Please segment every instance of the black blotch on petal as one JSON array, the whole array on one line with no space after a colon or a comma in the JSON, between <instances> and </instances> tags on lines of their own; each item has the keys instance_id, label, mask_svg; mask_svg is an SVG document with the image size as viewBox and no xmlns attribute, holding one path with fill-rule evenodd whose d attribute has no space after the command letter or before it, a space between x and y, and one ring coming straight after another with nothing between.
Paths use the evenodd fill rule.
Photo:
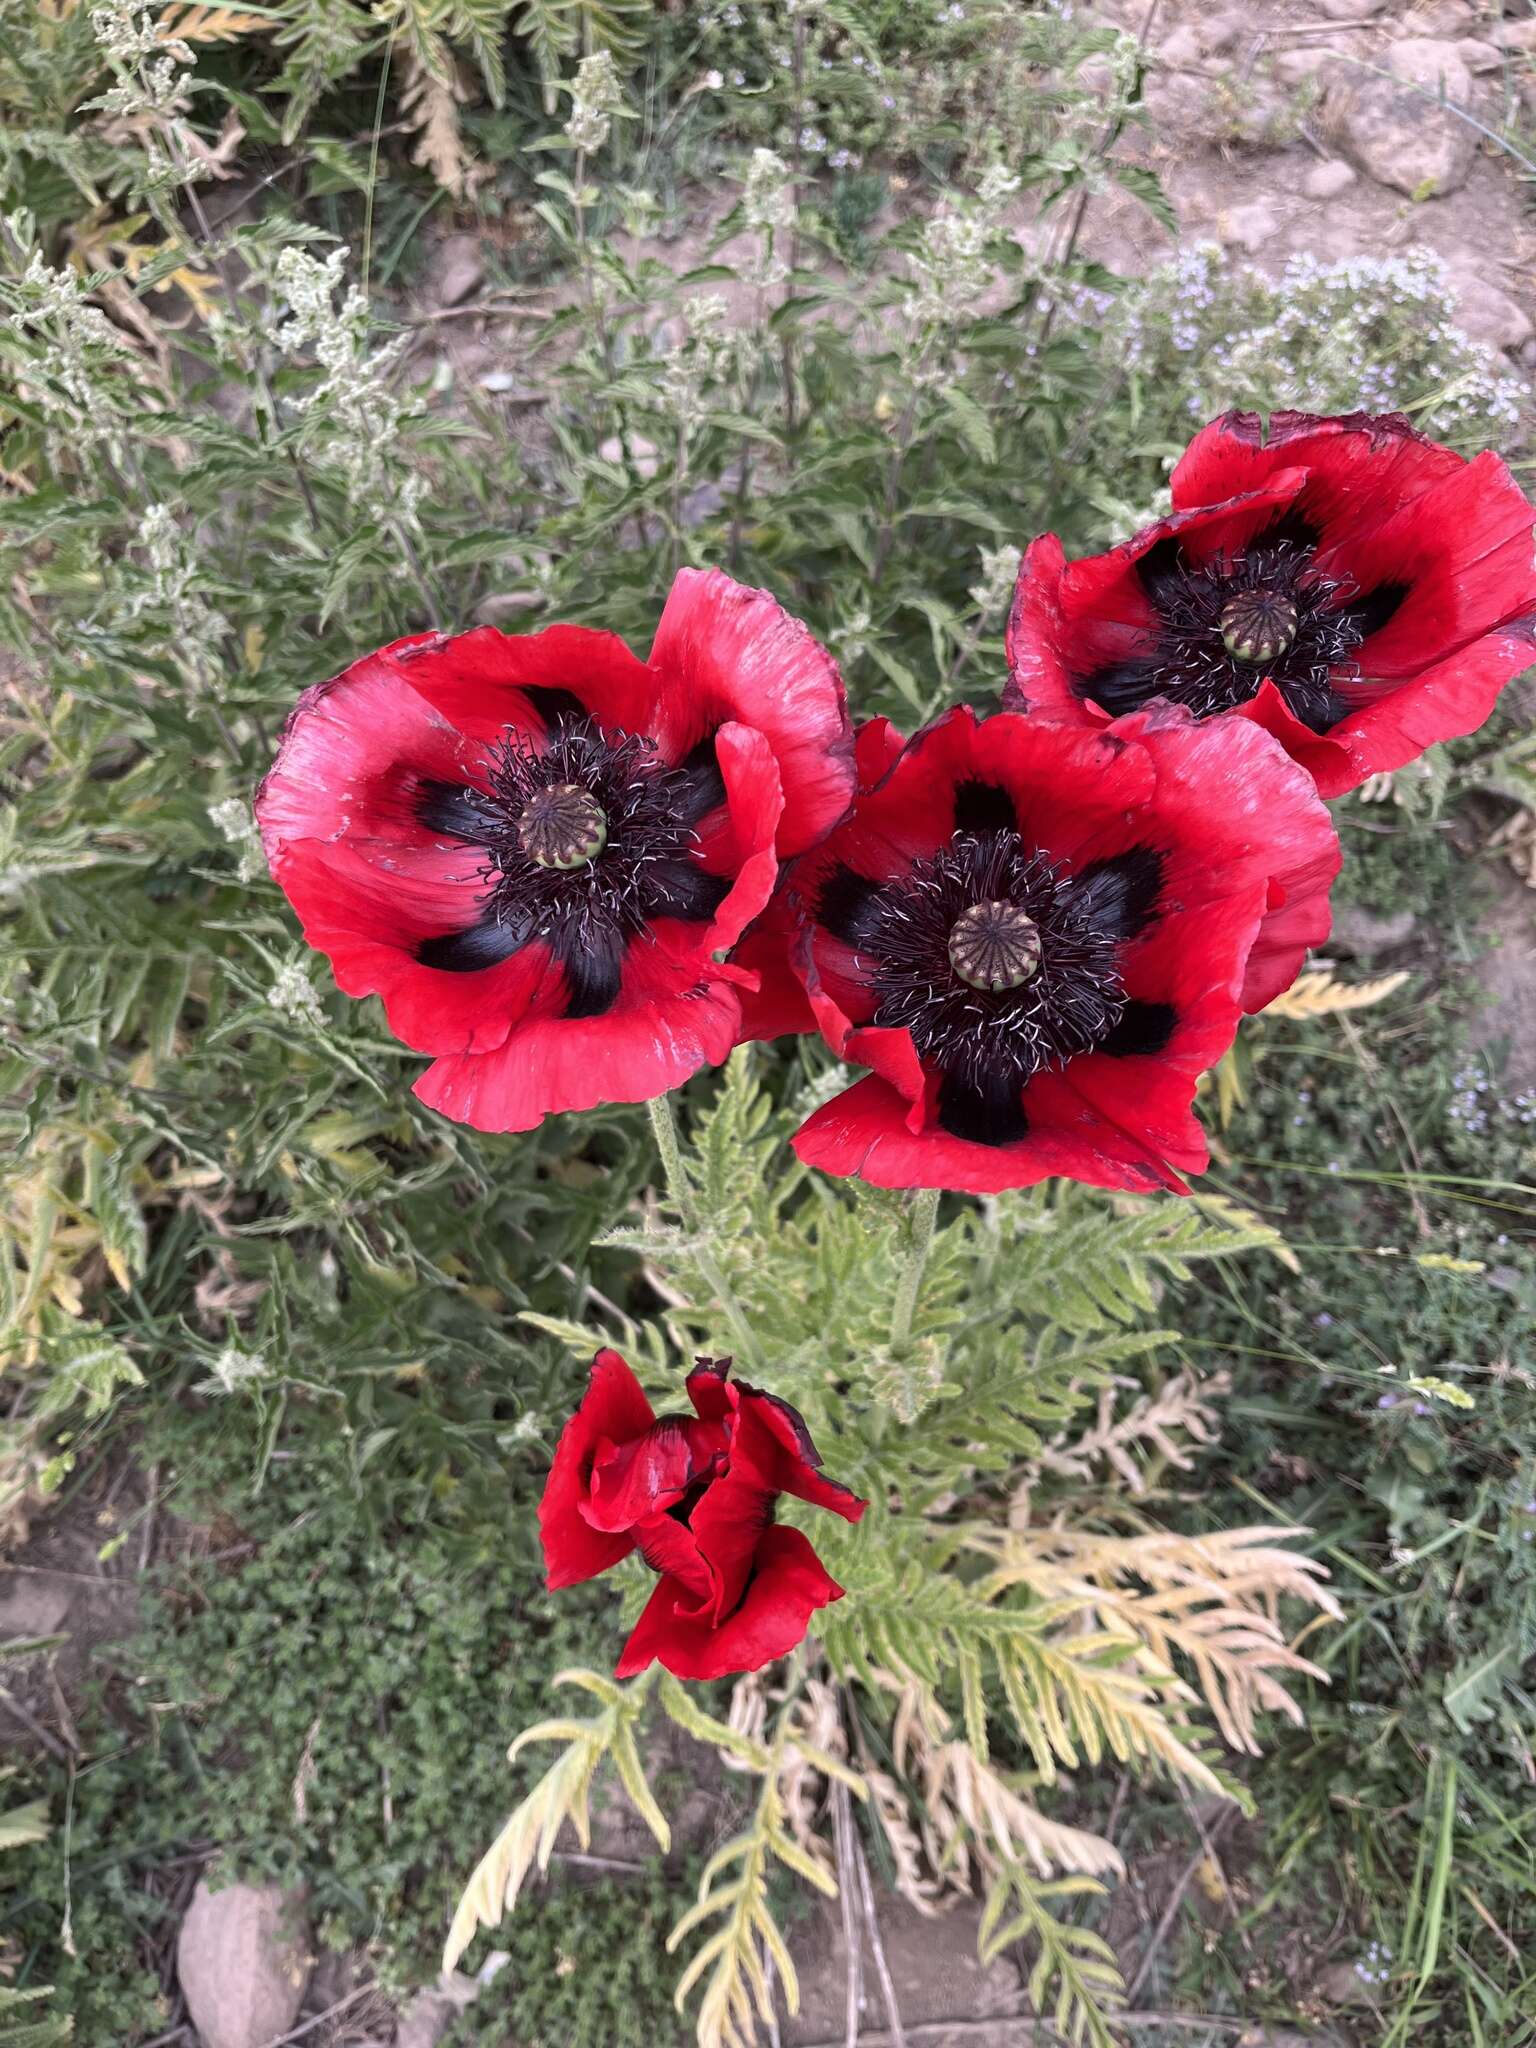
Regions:
<instances>
[{"instance_id":1,"label":"black blotch on petal","mask_svg":"<svg viewBox=\"0 0 1536 2048\"><path fill-rule=\"evenodd\" d=\"M610 1011L620 992L626 943L622 934L609 928L583 933L573 924L564 933L551 936L551 948L564 973L568 998L562 1015L568 1019L599 1016Z\"/></svg>"},{"instance_id":2,"label":"black blotch on petal","mask_svg":"<svg viewBox=\"0 0 1536 2048\"><path fill-rule=\"evenodd\" d=\"M547 728L553 730L558 724L580 722L591 716L588 709L574 693L562 688L534 685L519 685L521 692Z\"/></svg>"},{"instance_id":3,"label":"black blotch on petal","mask_svg":"<svg viewBox=\"0 0 1536 2048\"><path fill-rule=\"evenodd\" d=\"M1297 505L1293 504L1273 519L1247 543L1243 552L1250 556L1261 551L1286 548L1298 555L1309 554L1322 543L1323 529Z\"/></svg>"},{"instance_id":4,"label":"black blotch on petal","mask_svg":"<svg viewBox=\"0 0 1536 2048\"><path fill-rule=\"evenodd\" d=\"M970 779L957 784L954 794L954 830L975 835L991 832L1017 832L1019 824L1016 808L1010 794L1000 786L977 779Z\"/></svg>"},{"instance_id":5,"label":"black blotch on petal","mask_svg":"<svg viewBox=\"0 0 1536 2048\"><path fill-rule=\"evenodd\" d=\"M1348 621L1362 642L1383 628L1395 615L1409 592L1408 584L1388 581L1383 583L1340 610L1337 617Z\"/></svg>"},{"instance_id":6,"label":"black blotch on petal","mask_svg":"<svg viewBox=\"0 0 1536 2048\"><path fill-rule=\"evenodd\" d=\"M1028 1121L1021 1104L1019 1081L1003 1076L982 1076L978 1081L949 1070L942 1075L938 1101L938 1125L950 1135L975 1143L998 1146L1021 1140L1027 1133Z\"/></svg>"},{"instance_id":7,"label":"black blotch on petal","mask_svg":"<svg viewBox=\"0 0 1536 2048\"><path fill-rule=\"evenodd\" d=\"M435 936L421 941L415 951L419 964L443 971L458 973L479 971L499 964L513 955L525 941L522 934L493 918L464 929Z\"/></svg>"},{"instance_id":8,"label":"black blotch on petal","mask_svg":"<svg viewBox=\"0 0 1536 2048\"><path fill-rule=\"evenodd\" d=\"M817 912L818 921L835 936L854 948L867 947L879 925L881 886L839 862L828 872L819 889Z\"/></svg>"},{"instance_id":9,"label":"black blotch on petal","mask_svg":"<svg viewBox=\"0 0 1536 2048\"><path fill-rule=\"evenodd\" d=\"M647 872L644 891L644 908L647 916L670 917L693 921L706 921L714 915L733 885L730 878L709 874L693 862L680 859L656 863Z\"/></svg>"},{"instance_id":10,"label":"black blotch on petal","mask_svg":"<svg viewBox=\"0 0 1536 2048\"><path fill-rule=\"evenodd\" d=\"M427 831L474 844L489 845L497 835L501 814L492 799L476 789L437 780L423 779L418 786L413 801L415 816Z\"/></svg>"},{"instance_id":11,"label":"black blotch on petal","mask_svg":"<svg viewBox=\"0 0 1536 2048\"><path fill-rule=\"evenodd\" d=\"M680 773L685 779L679 791L674 813L680 822L693 827L726 800L726 786L717 760L713 734L702 739L690 752L681 765Z\"/></svg>"},{"instance_id":12,"label":"black blotch on petal","mask_svg":"<svg viewBox=\"0 0 1536 2048\"><path fill-rule=\"evenodd\" d=\"M1163 882L1163 857L1151 847L1139 846L1117 855L1091 864L1074 877L1071 886L1073 903L1104 933L1122 942L1137 936L1147 926Z\"/></svg>"},{"instance_id":13,"label":"black blotch on petal","mask_svg":"<svg viewBox=\"0 0 1536 2048\"><path fill-rule=\"evenodd\" d=\"M1155 608L1161 609L1183 580L1185 569L1180 543L1175 536L1165 536L1138 559L1135 565L1138 578L1148 599Z\"/></svg>"},{"instance_id":14,"label":"black blotch on petal","mask_svg":"<svg viewBox=\"0 0 1536 2048\"><path fill-rule=\"evenodd\" d=\"M1132 1000L1127 1004L1117 1024L1096 1049L1113 1056L1156 1055L1166 1049L1177 1026L1178 1013L1172 1005Z\"/></svg>"},{"instance_id":15,"label":"black blotch on petal","mask_svg":"<svg viewBox=\"0 0 1536 2048\"><path fill-rule=\"evenodd\" d=\"M1346 718L1353 707L1348 699L1330 683L1319 685L1283 684L1280 688L1289 708L1298 720L1319 736L1325 735Z\"/></svg>"},{"instance_id":16,"label":"black blotch on petal","mask_svg":"<svg viewBox=\"0 0 1536 2048\"><path fill-rule=\"evenodd\" d=\"M1156 660L1128 660L1072 679L1072 689L1080 699L1096 703L1113 716L1139 708L1162 687Z\"/></svg>"}]
</instances>

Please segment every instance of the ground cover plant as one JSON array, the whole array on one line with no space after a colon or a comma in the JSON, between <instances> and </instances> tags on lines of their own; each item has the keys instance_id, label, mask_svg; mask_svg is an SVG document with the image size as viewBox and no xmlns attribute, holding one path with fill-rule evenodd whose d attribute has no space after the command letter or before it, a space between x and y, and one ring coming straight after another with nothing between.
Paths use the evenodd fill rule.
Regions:
<instances>
[{"instance_id":1,"label":"ground cover plant","mask_svg":"<svg viewBox=\"0 0 1536 2048\"><path fill-rule=\"evenodd\" d=\"M1194 2012L1290 2011L1329 1926L1314 1924L1319 1868L1346 1960L1398 2038L1518 2040L1530 1983L1511 1930L1529 1901L1530 1389L1520 1364L1529 1147L1518 1091L1457 1040L1470 846L1479 825L1519 818L1519 718L1417 762L1523 665L1529 515L1490 485L1488 518L1507 543L1488 636L1398 661L1387 746L1327 740L1333 672L1392 620L1362 615L1324 645L1305 593L1154 582L1179 658L1120 660L1112 710L1134 720L1171 679L1202 717L1119 737L1118 804L1147 802L1133 763L1240 759L1288 819L1287 916L1235 836L1221 878L1237 989L1185 1043L1100 925L1084 991L1045 1021L1044 1066L977 1063L930 1002L934 963L892 951L879 779L906 733L972 697L887 783L906 812L944 813L919 855L973 992L1038 986L1037 950L1082 931L1056 877L1007 866L997 789L1106 774L1087 700L1034 703L1129 559L1094 554L1168 509L1169 470L1200 418L1406 404L1438 443L1520 454L1524 400L1468 343L1448 374L1408 306L1436 303L1426 266L1298 281L1322 306L1352 291L1347 348L1208 260L1123 290L1075 256L1077 209L1114 175L1157 195L1115 145L1135 116L1139 58L1065 10L10 10L0 91L23 118L6 132L5 1478L13 1538L52 1500L110 1503L114 1474L145 1474L107 1560L159 1560L140 1636L102 1653L69 1753L31 1765L0 1880L1 2024L153 2040L181 2022L169 1963L185 1869L304 1875L323 1938L403 1996L486 1922L515 1961L459 2026L465 2038L749 2038L754 2006L790 1995L796 1886L862 1899L865 1870L926 1904L968 1890L986 1901L981 1938L1071 2036L1113 2039L1126 1978L1108 1907L1139 1845L1189 1829L1184 1794L1256 1810L1241 1961L1154 1954ZM539 892L492 919L381 900L361 930L337 798L400 758L439 635L483 620L619 637L473 687L569 691L599 737L545 700L499 717L501 773L418 762L436 787L434 880L456 901L496 874ZM579 1967L622 1915L547 1891L501 1919L603 1766L666 1845L665 1721L737 1767L701 1868L676 1849L629 1911L617 2023ZM743 688L730 699L734 749L679 721L664 816L627 810L616 693L660 625L656 705L736 686L716 642L734 589L801 694L777 721ZM409 277L425 220L463 203L510 225L498 335L510 372L468 375L394 287ZM1104 1135L1042 1153L1039 1073L1121 1051L1158 1099L1155 1174ZM1344 901L1410 896L1434 948L1395 989L1374 972L1289 986L1345 853ZM659 1553L655 1414L688 1414L686 1461L663 1492L732 1531L783 1507L748 1557L699 1552L732 1594L700 1628L692 1557ZM565 1017L530 1014L524 1058L445 1039L464 1004L505 1002L515 940L563 944ZM1171 507L1208 521L1243 489L1284 493L1286 437L1225 429ZM542 1045L585 1015L639 1020L617 1055L591 1033L562 1100L534 1098ZM654 1016L707 981L715 1024L676 1032L668 1081L688 1084L652 1126ZM951 1092L914 1126L872 1039L905 1034ZM1302 768L1215 688L1231 660L1289 658L1285 701L1249 699ZM660 831L612 897L559 926L568 876ZM647 1513L607 1504L591 1452L637 1445ZM649 931L690 926L675 986L626 980ZM1196 1071L1218 1159L1189 1200L1148 1191L1197 1164ZM594 1352L628 1361L572 1438ZM1136 871L1092 885L1099 919L1130 916ZM980 38L1008 45L978 99L962 88ZM1036 255L1010 232L1026 202L1060 225ZM285 761L251 809L302 693L351 676L290 726ZM951 860L944 843L968 788L992 791ZM818 861L874 889L829 910ZM733 832L701 868L718 773ZM1259 1930L1283 1900L1303 1961Z\"/></svg>"}]
</instances>

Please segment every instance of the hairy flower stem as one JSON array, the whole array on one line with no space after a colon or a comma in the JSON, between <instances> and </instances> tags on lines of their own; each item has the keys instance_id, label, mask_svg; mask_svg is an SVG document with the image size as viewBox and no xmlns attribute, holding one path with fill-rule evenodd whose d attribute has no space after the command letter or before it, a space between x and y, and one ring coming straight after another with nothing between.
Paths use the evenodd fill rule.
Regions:
<instances>
[{"instance_id":1,"label":"hairy flower stem","mask_svg":"<svg viewBox=\"0 0 1536 2048\"><path fill-rule=\"evenodd\" d=\"M731 1327L739 1355L757 1370L765 1363L762 1348L731 1285L715 1257L699 1212L683 1158L671 1097L665 1094L652 1099L647 1106L669 1192L691 1235L694 1258Z\"/></svg>"},{"instance_id":2,"label":"hairy flower stem","mask_svg":"<svg viewBox=\"0 0 1536 2048\"><path fill-rule=\"evenodd\" d=\"M906 1261L897 1285L891 1316L890 1337L892 1349L900 1353L910 1344L913 1322L935 1230L940 1199L939 1189L921 1189L915 1193L909 1214Z\"/></svg>"}]
</instances>

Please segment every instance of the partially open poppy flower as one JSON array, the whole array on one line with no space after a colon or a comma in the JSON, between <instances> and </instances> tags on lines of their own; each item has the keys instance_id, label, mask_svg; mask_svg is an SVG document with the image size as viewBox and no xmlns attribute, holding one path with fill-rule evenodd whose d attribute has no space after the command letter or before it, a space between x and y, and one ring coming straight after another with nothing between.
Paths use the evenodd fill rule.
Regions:
<instances>
[{"instance_id":1,"label":"partially open poppy flower","mask_svg":"<svg viewBox=\"0 0 1536 2048\"><path fill-rule=\"evenodd\" d=\"M752 969L720 960L770 897L781 861L811 846L844 812L853 790L852 740L836 664L771 598L714 572L683 571L674 583L647 663L611 634L568 625L513 637L491 628L407 638L366 657L301 697L256 805L271 870L347 994L382 996L392 1030L413 1049L436 1056L415 1090L431 1107L485 1130L527 1130L551 1112L648 1099L725 1056L741 1033L740 989L755 985Z\"/></svg>"},{"instance_id":2,"label":"partially open poppy flower","mask_svg":"<svg viewBox=\"0 0 1536 2048\"><path fill-rule=\"evenodd\" d=\"M1008 631L1009 708L1081 722L1112 717L1163 697L1202 718L1253 720L1274 734L1331 798L1413 760L1431 743L1477 730L1504 684L1536 659L1536 595L1531 506L1501 460L1487 452L1470 461L1420 435L1402 415L1330 417L1278 411L1265 428L1258 414L1231 412L1201 430L1172 474L1172 514L1108 553L1069 563L1053 534L1034 541L1022 563Z\"/></svg>"},{"instance_id":3,"label":"partially open poppy flower","mask_svg":"<svg viewBox=\"0 0 1536 2048\"><path fill-rule=\"evenodd\" d=\"M805 1163L879 1184L993 1192L1061 1175L1112 1188L1183 1187L1178 1174L1204 1167L1208 1148L1191 1108L1197 1080L1230 1047L1240 1016L1292 980L1307 946L1328 931L1327 892L1340 864L1336 834L1309 777L1252 723L1219 730L1167 705L1091 730L1003 713L982 721L962 706L919 733L827 842L796 865L790 888L803 924L797 959L822 1030L836 1051L874 1071L810 1117L794 1141Z\"/></svg>"},{"instance_id":4,"label":"partially open poppy flower","mask_svg":"<svg viewBox=\"0 0 1536 2048\"><path fill-rule=\"evenodd\" d=\"M619 1660L617 1675L626 1678L658 1660L680 1678L711 1679L760 1668L801 1642L813 1612L843 1595L801 1531L773 1523L777 1497L788 1494L857 1522L867 1504L825 1476L803 1420L791 1405L729 1377L730 1361L700 1358L685 1383L694 1415L657 1417L627 1364L616 1352L597 1354L586 1394L562 1434L539 1511L549 1586L557 1589L592 1578L638 1549L660 1579Z\"/></svg>"}]
</instances>

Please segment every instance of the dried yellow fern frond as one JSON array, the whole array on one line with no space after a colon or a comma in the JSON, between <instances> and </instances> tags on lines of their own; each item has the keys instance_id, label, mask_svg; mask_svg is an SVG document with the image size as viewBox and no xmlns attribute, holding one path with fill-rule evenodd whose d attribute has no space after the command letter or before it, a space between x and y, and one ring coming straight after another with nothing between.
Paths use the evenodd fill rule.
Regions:
<instances>
[{"instance_id":1,"label":"dried yellow fern frond","mask_svg":"<svg viewBox=\"0 0 1536 2048\"><path fill-rule=\"evenodd\" d=\"M1322 1671L1290 1646L1277 1616L1281 1598L1295 1599L1335 1620L1342 1617L1338 1602L1321 1582L1328 1574L1317 1561L1285 1546L1301 1529L1258 1526L1195 1538L1156 1530L1123 1539L1063 1528L981 1535L974 1546L995 1560L991 1590L1026 1585L1042 1600L1074 1603L1104 1629L1139 1646L1148 1676L1166 1679L1187 1666L1229 1746L1257 1755L1256 1721L1260 1711L1275 1711L1298 1723L1302 1714L1281 1680L1286 1676L1323 1677Z\"/></svg>"},{"instance_id":2,"label":"dried yellow fern frond","mask_svg":"<svg viewBox=\"0 0 1536 2048\"><path fill-rule=\"evenodd\" d=\"M646 1782L633 1732L651 1683L649 1671L625 1687L590 1671L572 1670L558 1674L554 1683L579 1687L599 1699L602 1710L588 1722L553 1718L521 1733L509 1749L509 1762L530 1742L561 1741L566 1747L517 1808L475 1870L456 1909L444 1951L444 1971L451 1971L480 1928L493 1928L514 1905L534 1862L544 1872L563 1824L569 1820L583 1849L590 1843L590 1792L595 1773L604 1759L612 1759L627 1794L664 1851L670 1846L669 1828Z\"/></svg>"},{"instance_id":3,"label":"dried yellow fern frond","mask_svg":"<svg viewBox=\"0 0 1536 2048\"><path fill-rule=\"evenodd\" d=\"M399 113L419 137L412 155L413 164L430 170L436 181L456 199L464 197L472 182L472 165L465 149L457 112L468 96L452 66L446 79L437 75L412 53L407 60L405 82L399 98Z\"/></svg>"},{"instance_id":4,"label":"dried yellow fern frond","mask_svg":"<svg viewBox=\"0 0 1536 2048\"><path fill-rule=\"evenodd\" d=\"M747 1828L717 1851L703 1871L696 1903L681 1917L667 1940L669 1954L713 1920L719 1921L682 1973L673 2000L681 2014L692 1991L707 1975L697 2021L698 2048L756 2048L759 2019L767 2026L774 2021L774 1996L764 1957L773 1960L790 2016L799 2012L799 1988L792 1958L768 1902L768 1873L777 1859L827 1897L836 1896L837 1883L815 1858L804 1852L788 1830L778 1779L785 1737L782 1733L772 1752L754 1816Z\"/></svg>"},{"instance_id":5,"label":"dried yellow fern frond","mask_svg":"<svg viewBox=\"0 0 1536 2048\"><path fill-rule=\"evenodd\" d=\"M1100 1388L1095 1423L1075 1435L1059 1432L1023 1470L1014 1491L1010 1522L1013 1527L1026 1528L1028 1497L1042 1470L1077 1481L1092 1479L1098 1467L1108 1465L1125 1483L1132 1495L1145 1491L1144 1460L1154 1453L1182 1472L1194 1469L1187 1444L1210 1445L1218 1439L1220 1422L1213 1401L1230 1390L1230 1375L1220 1372L1203 1381L1186 1371L1148 1393L1137 1382L1118 1375ZM1127 1391L1138 1396L1123 1413L1117 1412L1119 1402Z\"/></svg>"},{"instance_id":6,"label":"dried yellow fern frond","mask_svg":"<svg viewBox=\"0 0 1536 2048\"><path fill-rule=\"evenodd\" d=\"M161 41L175 40L193 43L227 42L272 28L276 18L269 14L239 10L231 7L199 4L176 4L165 7L156 20L156 31Z\"/></svg>"},{"instance_id":7,"label":"dried yellow fern frond","mask_svg":"<svg viewBox=\"0 0 1536 2048\"><path fill-rule=\"evenodd\" d=\"M947 1715L927 1687L905 1687L892 1728L892 1753L896 1767L914 1786L924 1848L932 1867L962 1891L971 1891L975 1874L991 1878L1010 1863L1028 1861L1043 1881L1065 1873L1124 1875L1123 1860L1113 1844L1098 1835L1053 1821L1020 1795L1008 1778L953 1732Z\"/></svg>"},{"instance_id":8,"label":"dried yellow fern frond","mask_svg":"<svg viewBox=\"0 0 1536 2048\"><path fill-rule=\"evenodd\" d=\"M1373 1006L1391 995L1409 979L1405 970L1364 982L1350 985L1338 982L1331 973L1315 972L1301 975L1291 988L1273 1000L1260 1014L1295 1021L1308 1021L1325 1016L1356 1011Z\"/></svg>"}]
</instances>

